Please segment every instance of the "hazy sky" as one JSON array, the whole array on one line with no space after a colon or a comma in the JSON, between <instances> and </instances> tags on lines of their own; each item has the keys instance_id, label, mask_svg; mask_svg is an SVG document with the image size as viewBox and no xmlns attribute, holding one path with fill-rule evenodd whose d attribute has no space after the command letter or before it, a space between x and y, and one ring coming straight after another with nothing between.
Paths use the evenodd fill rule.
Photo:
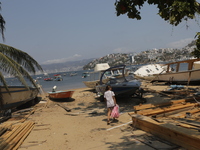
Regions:
<instances>
[{"instance_id":1,"label":"hazy sky","mask_svg":"<svg viewBox=\"0 0 200 150\"><path fill-rule=\"evenodd\" d=\"M157 14L158 11L154 5L147 5L141 9L142 20L136 20L130 19L125 15L117 17L115 13L114 0L61 0L57 1L53 0L1 0L2 4L2 8L1 13L6 21L5 44L9 45L26 52L41 64L79 60L90 58L98 58L106 55L112 53L134 52L138 53L147 49L160 48L181 48L185 46L194 39L195 34L199 31L199 25L193 20L188 21L189 28L186 30L186 22L182 23L178 27L174 27L162 19ZM198 17L196 21L200 21ZM2 44L4 42L0 39Z\"/></svg>"}]
</instances>

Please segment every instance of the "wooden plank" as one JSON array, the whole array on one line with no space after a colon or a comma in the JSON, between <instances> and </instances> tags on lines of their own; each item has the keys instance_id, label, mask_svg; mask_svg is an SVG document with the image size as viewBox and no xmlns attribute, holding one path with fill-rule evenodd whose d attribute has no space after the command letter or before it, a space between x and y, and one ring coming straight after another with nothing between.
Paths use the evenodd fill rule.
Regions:
<instances>
[{"instance_id":1,"label":"wooden plank","mask_svg":"<svg viewBox=\"0 0 200 150\"><path fill-rule=\"evenodd\" d=\"M138 105L133 107L134 109L134 110L138 111L139 110L151 108L157 107L161 107L175 104L180 103L188 102L193 101L195 100L193 98L189 98L187 99L173 100L169 102L159 103L150 104ZM197 100L200 100L200 97L196 97Z\"/></svg>"},{"instance_id":2,"label":"wooden plank","mask_svg":"<svg viewBox=\"0 0 200 150\"><path fill-rule=\"evenodd\" d=\"M69 112L71 111L72 110L67 107L63 105L60 104L56 104L66 110L68 112Z\"/></svg>"},{"instance_id":3,"label":"wooden plank","mask_svg":"<svg viewBox=\"0 0 200 150\"><path fill-rule=\"evenodd\" d=\"M200 112L200 109L199 108L195 108L191 110L186 110L179 113L180 114L174 114L167 117L174 118L185 118L186 117L186 113L190 113L191 115L196 113Z\"/></svg>"},{"instance_id":4,"label":"wooden plank","mask_svg":"<svg viewBox=\"0 0 200 150\"><path fill-rule=\"evenodd\" d=\"M177 110L176 110L164 113L155 115L156 118L164 117L168 117L173 118L174 115L174 117L177 116L181 115L181 114L183 111L186 112L194 108L193 106L191 107L182 108Z\"/></svg>"},{"instance_id":5,"label":"wooden plank","mask_svg":"<svg viewBox=\"0 0 200 150\"><path fill-rule=\"evenodd\" d=\"M194 150L199 150L200 144L200 137L199 132L187 129L177 126L167 123L159 123L146 116L138 115L139 114L134 114L133 116L132 114L133 126L134 126L161 138L168 141L181 146L187 149Z\"/></svg>"},{"instance_id":6,"label":"wooden plank","mask_svg":"<svg viewBox=\"0 0 200 150\"><path fill-rule=\"evenodd\" d=\"M199 104L194 103L187 103L185 104L179 104L173 105L169 107L159 107L152 109L148 109L142 110L137 112L137 114L144 115L149 115L147 116L152 115L157 115L162 113L166 113L171 111L175 111L176 110L185 108L190 107L194 107L194 106Z\"/></svg>"},{"instance_id":7,"label":"wooden plank","mask_svg":"<svg viewBox=\"0 0 200 150\"><path fill-rule=\"evenodd\" d=\"M191 120L189 120L182 118L178 118L174 120L176 120L176 121L190 125L195 126L200 128L200 122L195 121Z\"/></svg>"},{"instance_id":8,"label":"wooden plank","mask_svg":"<svg viewBox=\"0 0 200 150\"><path fill-rule=\"evenodd\" d=\"M180 109L193 106L197 106L199 104L194 104L190 103L192 104L183 105L175 107L165 108L154 110L155 111L144 112L140 113L146 116L155 115L168 112Z\"/></svg>"}]
</instances>

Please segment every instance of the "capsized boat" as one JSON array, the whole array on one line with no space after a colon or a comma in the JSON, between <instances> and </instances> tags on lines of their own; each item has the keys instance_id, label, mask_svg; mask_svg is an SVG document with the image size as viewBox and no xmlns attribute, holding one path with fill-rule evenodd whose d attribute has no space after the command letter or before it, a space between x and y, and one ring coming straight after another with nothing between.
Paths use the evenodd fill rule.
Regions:
<instances>
[{"instance_id":1,"label":"capsized boat","mask_svg":"<svg viewBox=\"0 0 200 150\"><path fill-rule=\"evenodd\" d=\"M40 91L36 88L29 87L29 89L28 89L24 86L8 86L9 92L7 91L5 87L1 86L0 85L0 90L2 94L2 100L0 102L0 110L5 110L15 108L29 101L34 100L36 99L39 92Z\"/></svg>"},{"instance_id":2,"label":"capsized boat","mask_svg":"<svg viewBox=\"0 0 200 150\"><path fill-rule=\"evenodd\" d=\"M132 75L130 76L125 76L125 65L118 65L120 66L115 66L108 69L103 72L101 76L99 85L96 86L96 91L101 95L103 95L105 91L106 86L109 85L111 86L116 96L124 96L129 97L127 96L132 96L137 93L140 89L141 83L139 80L134 79ZM118 76L116 77L112 76L107 82L103 82L104 73L105 75L108 72L113 72L114 75L115 73L120 71L121 72L121 76L120 77Z\"/></svg>"},{"instance_id":3,"label":"capsized boat","mask_svg":"<svg viewBox=\"0 0 200 150\"><path fill-rule=\"evenodd\" d=\"M147 80L151 80L155 78L155 75L159 75L158 74L166 72L167 68L162 64L147 64L149 65L145 65L140 67L133 73L135 78Z\"/></svg>"},{"instance_id":4,"label":"capsized boat","mask_svg":"<svg viewBox=\"0 0 200 150\"><path fill-rule=\"evenodd\" d=\"M167 68L166 72L164 73L162 73L156 76L155 77L152 81L153 82L157 81L160 82L166 82L176 84L186 84L190 85L194 84L199 85L200 83L200 59L188 59L190 60L185 60L181 61L173 62L165 64Z\"/></svg>"}]
</instances>

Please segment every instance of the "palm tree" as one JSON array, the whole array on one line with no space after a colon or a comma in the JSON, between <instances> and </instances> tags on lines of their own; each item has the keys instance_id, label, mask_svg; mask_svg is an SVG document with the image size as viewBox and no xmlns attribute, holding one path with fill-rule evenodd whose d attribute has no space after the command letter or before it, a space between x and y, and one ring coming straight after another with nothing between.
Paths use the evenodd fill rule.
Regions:
<instances>
[{"instance_id":1,"label":"palm tree","mask_svg":"<svg viewBox=\"0 0 200 150\"><path fill-rule=\"evenodd\" d=\"M18 77L19 81L28 88L28 85L24 78L25 76L35 87L37 86L35 82L29 73L31 73L35 74L36 70L34 69L36 68L39 70L43 71L41 66L29 55L26 53L22 51L7 45L1 44L0 42L0 81L5 87L8 92L9 90L7 84L2 72L7 73L14 76ZM4 35L5 25L5 21L1 14L0 15L0 33L2 36L3 41L5 40ZM1 1L0 3L0 11L1 9ZM1 98L1 93L0 96Z\"/></svg>"},{"instance_id":2,"label":"palm tree","mask_svg":"<svg viewBox=\"0 0 200 150\"><path fill-rule=\"evenodd\" d=\"M41 71L43 71L42 67L29 55L27 53L12 47L7 45L1 44L0 45L0 65L0 82L4 85L7 90L8 91L9 91L8 88L6 81L3 75L3 73L7 73L11 75L16 76L22 84L26 86L28 89L28 85L24 77L26 77L36 88L37 86L34 80L30 75L31 73L35 74L37 69Z\"/></svg>"},{"instance_id":3,"label":"palm tree","mask_svg":"<svg viewBox=\"0 0 200 150\"><path fill-rule=\"evenodd\" d=\"M5 27L5 23L6 23L2 15L0 13L0 32L2 36L3 42L5 40L4 33ZM0 11L1 9L1 1L0 3Z\"/></svg>"}]
</instances>

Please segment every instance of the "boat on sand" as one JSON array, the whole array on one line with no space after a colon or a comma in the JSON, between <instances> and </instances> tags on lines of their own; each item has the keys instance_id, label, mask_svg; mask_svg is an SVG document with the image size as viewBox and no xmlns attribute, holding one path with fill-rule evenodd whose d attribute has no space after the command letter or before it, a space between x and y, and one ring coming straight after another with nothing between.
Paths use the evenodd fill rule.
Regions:
<instances>
[{"instance_id":1,"label":"boat on sand","mask_svg":"<svg viewBox=\"0 0 200 150\"><path fill-rule=\"evenodd\" d=\"M56 100L63 99L67 99L71 98L74 92L75 91L57 91L53 92L48 92L50 100L51 99Z\"/></svg>"},{"instance_id":2,"label":"boat on sand","mask_svg":"<svg viewBox=\"0 0 200 150\"><path fill-rule=\"evenodd\" d=\"M176 84L186 84L190 85L194 84L199 85L200 83L200 59L188 59L190 60L186 60L175 62L173 62L165 64L167 69L165 73L160 73L160 74L155 76L155 78L151 81L154 82L166 82Z\"/></svg>"},{"instance_id":3,"label":"boat on sand","mask_svg":"<svg viewBox=\"0 0 200 150\"><path fill-rule=\"evenodd\" d=\"M83 81L83 82L88 88L95 89L96 85L99 84L100 78L103 71L111 67L107 64L109 63L102 63L100 64L96 64L93 72L90 72L90 77L88 81ZM109 79L105 79L103 80L107 80Z\"/></svg>"},{"instance_id":4,"label":"boat on sand","mask_svg":"<svg viewBox=\"0 0 200 150\"><path fill-rule=\"evenodd\" d=\"M140 89L141 83L140 81L133 78L133 76L125 76L125 65L118 65L120 66L115 66L108 69L103 72L101 76L99 85L96 86L96 91L102 96L104 94L106 86L109 85L111 86L116 96L123 96L127 97L132 96L136 94L140 93ZM121 75L116 77L112 76L109 80L110 81L104 82L103 80L104 74L106 74L108 72L112 72L114 74L119 72L120 70L121 74Z\"/></svg>"},{"instance_id":5,"label":"boat on sand","mask_svg":"<svg viewBox=\"0 0 200 150\"><path fill-rule=\"evenodd\" d=\"M1 86L0 89L0 90L2 94L2 98L0 102L0 111L2 110L6 110L15 108L30 101L33 101L37 99L37 96L39 92L40 91L36 88L29 87L29 89L24 86L8 86L9 92L7 91L5 87Z\"/></svg>"},{"instance_id":6,"label":"boat on sand","mask_svg":"<svg viewBox=\"0 0 200 150\"><path fill-rule=\"evenodd\" d=\"M133 72L135 78L147 80L151 80L155 78L155 75L159 75L158 74L166 72L166 68L167 69L163 64L150 64L142 66L135 71L134 70L134 74Z\"/></svg>"}]
</instances>

